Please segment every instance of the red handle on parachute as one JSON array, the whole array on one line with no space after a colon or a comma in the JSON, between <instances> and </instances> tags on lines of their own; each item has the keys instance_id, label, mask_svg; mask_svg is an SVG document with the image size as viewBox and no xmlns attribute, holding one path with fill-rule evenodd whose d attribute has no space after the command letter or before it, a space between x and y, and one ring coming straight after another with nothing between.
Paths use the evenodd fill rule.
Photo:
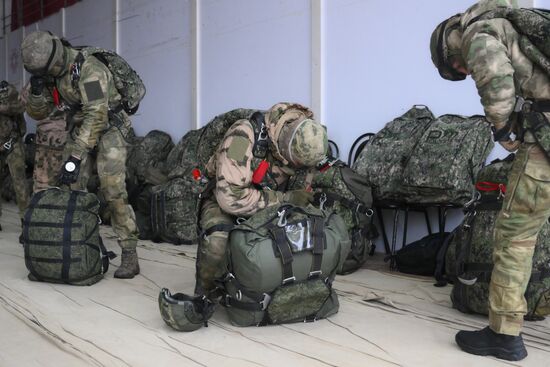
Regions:
<instances>
[{"instance_id":1,"label":"red handle on parachute","mask_svg":"<svg viewBox=\"0 0 550 367\"><path fill-rule=\"evenodd\" d=\"M59 107L60 105L60 97L58 89L55 87L54 86L52 93L53 100L56 107Z\"/></svg>"},{"instance_id":2,"label":"red handle on parachute","mask_svg":"<svg viewBox=\"0 0 550 367\"><path fill-rule=\"evenodd\" d=\"M506 193L506 185L501 183L498 183L483 181L481 182L477 182L475 186L478 191L487 192L497 191L501 191L502 193Z\"/></svg>"},{"instance_id":3,"label":"red handle on parachute","mask_svg":"<svg viewBox=\"0 0 550 367\"><path fill-rule=\"evenodd\" d=\"M263 180L269 168L269 164L266 160L262 160L259 165L253 173L252 179L252 183L256 185L260 185Z\"/></svg>"}]
</instances>

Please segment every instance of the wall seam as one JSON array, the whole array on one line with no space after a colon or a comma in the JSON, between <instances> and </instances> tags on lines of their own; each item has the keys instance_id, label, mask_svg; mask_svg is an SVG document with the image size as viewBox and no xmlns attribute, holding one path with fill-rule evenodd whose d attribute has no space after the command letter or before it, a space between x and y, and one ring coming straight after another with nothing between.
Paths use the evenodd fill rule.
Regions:
<instances>
[{"instance_id":1,"label":"wall seam","mask_svg":"<svg viewBox=\"0 0 550 367\"><path fill-rule=\"evenodd\" d=\"M201 52L200 15L200 0L192 0L192 25L191 29L192 35L192 119L194 128L201 128L201 97L200 95L201 91L201 80L200 76L201 70L200 64L201 58Z\"/></svg>"}]
</instances>

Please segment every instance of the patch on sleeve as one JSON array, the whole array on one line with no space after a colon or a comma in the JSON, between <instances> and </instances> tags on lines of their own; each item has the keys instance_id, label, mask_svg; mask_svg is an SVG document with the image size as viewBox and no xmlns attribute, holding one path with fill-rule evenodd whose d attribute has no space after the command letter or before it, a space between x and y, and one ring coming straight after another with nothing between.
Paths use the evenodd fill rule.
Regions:
<instances>
[{"instance_id":1,"label":"patch on sleeve","mask_svg":"<svg viewBox=\"0 0 550 367\"><path fill-rule=\"evenodd\" d=\"M250 144L249 139L241 136L234 136L229 147L228 148L227 153L227 157L238 162L242 162L246 161L246 153Z\"/></svg>"},{"instance_id":2,"label":"patch on sleeve","mask_svg":"<svg viewBox=\"0 0 550 367\"><path fill-rule=\"evenodd\" d=\"M104 94L99 81L97 80L93 81L84 83L84 87L86 95L88 102L93 102L95 101L104 99Z\"/></svg>"}]
</instances>

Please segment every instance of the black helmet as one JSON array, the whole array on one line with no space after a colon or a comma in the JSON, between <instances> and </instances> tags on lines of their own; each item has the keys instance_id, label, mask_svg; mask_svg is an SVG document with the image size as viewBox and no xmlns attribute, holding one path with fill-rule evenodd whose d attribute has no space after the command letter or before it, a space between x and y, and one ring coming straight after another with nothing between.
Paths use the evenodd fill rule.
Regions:
<instances>
[{"instance_id":1,"label":"black helmet","mask_svg":"<svg viewBox=\"0 0 550 367\"><path fill-rule=\"evenodd\" d=\"M467 75L457 70L451 65L449 56L450 56L447 38L452 31L460 28L460 20L461 14L457 14L440 23L432 33L430 44L431 57L434 64L437 68L442 78L452 81L457 81L464 80L467 76Z\"/></svg>"},{"instance_id":2,"label":"black helmet","mask_svg":"<svg viewBox=\"0 0 550 367\"><path fill-rule=\"evenodd\" d=\"M160 293L158 299L159 307L161 315L166 324L176 330L188 332L197 330L203 326L207 326L207 321L213 315L216 305L205 296L196 296L194 297L179 293L172 295L168 289L163 288Z\"/></svg>"}]
</instances>

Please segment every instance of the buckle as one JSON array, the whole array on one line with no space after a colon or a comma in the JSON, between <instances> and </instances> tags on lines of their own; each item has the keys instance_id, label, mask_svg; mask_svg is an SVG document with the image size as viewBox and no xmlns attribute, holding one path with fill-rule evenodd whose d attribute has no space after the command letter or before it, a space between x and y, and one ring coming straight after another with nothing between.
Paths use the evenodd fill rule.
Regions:
<instances>
[{"instance_id":1,"label":"buckle","mask_svg":"<svg viewBox=\"0 0 550 367\"><path fill-rule=\"evenodd\" d=\"M13 143L13 138L11 138L3 144L3 148L8 151L10 151L12 149Z\"/></svg>"},{"instance_id":2,"label":"buckle","mask_svg":"<svg viewBox=\"0 0 550 367\"><path fill-rule=\"evenodd\" d=\"M286 211L286 209L284 209L282 210L277 212L277 216L279 217L277 224L278 227L285 227L287 224L287 220L285 215Z\"/></svg>"},{"instance_id":3,"label":"buckle","mask_svg":"<svg viewBox=\"0 0 550 367\"><path fill-rule=\"evenodd\" d=\"M294 276L287 278L283 279L282 284L285 285L288 283L291 283L295 281L296 280L295 276Z\"/></svg>"},{"instance_id":4,"label":"buckle","mask_svg":"<svg viewBox=\"0 0 550 367\"><path fill-rule=\"evenodd\" d=\"M476 277L470 280L469 279L465 279L460 277L457 277L460 282L465 285L470 286L474 285L477 281L478 278Z\"/></svg>"},{"instance_id":5,"label":"buckle","mask_svg":"<svg viewBox=\"0 0 550 367\"><path fill-rule=\"evenodd\" d=\"M242 294L241 290L237 290L237 292L235 294L235 299L239 301L243 300L242 299Z\"/></svg>"},{"instance_id":6,"label":"buckle","mask_svg":"<svg viewBox=\"0 0 550 367\"><path fill-rule=\"evenodd\" d=\"M367 217L371 217L374 213L374 211L370 208L366 207L364 204L360 203L359 202L356 206L355 212L358 213L358 212L363 214L367 216ZM364 209L361 208L366 208Z\"/></svg>"},{"instance_id":7,"label":"buckle","mask_svg":"<svg viewBox=\"0 0 550 367\"><path fill-rule=\"evenodd\" d=\"M269 294L265 293L263 293L264 298L259 303L262 307L262 311L265 311L267 308L272 298Z\"/></svg>"},{"instance_id":8,"label":"buckle","mask_svg":"<svg viewBox=\"0 0 550 367\"><path fill-rule=\"evenodd\" d=\"M516 103L514 107L514 112L518 113L520 112L524 113L528 113L532 111L532 109L533 101L524 99L522 96L517 96L516 99Z\"/></svg>"},{"instance_id":9,"label":"buckle","mask_svg":"<svg viewBox=\"0 0 550 367\"><path fill-rule=\"evenodd\" d=\"M322 275L322 271L320 270L315 270L317 271L313 271L309 273L308 278L318 277L318 276Z\"/></svg>"},{"instance_id":10,"label":"buckle","mask_svg":"<svg viewBox=\"0 0 550 367\"><path fill-rule=\"evenodd\" d=\"M327 196L326 193L322 193L319 199L319 209L322 210L324 209L324 205L327 200Z\"/></svg>"}]
</instances>

